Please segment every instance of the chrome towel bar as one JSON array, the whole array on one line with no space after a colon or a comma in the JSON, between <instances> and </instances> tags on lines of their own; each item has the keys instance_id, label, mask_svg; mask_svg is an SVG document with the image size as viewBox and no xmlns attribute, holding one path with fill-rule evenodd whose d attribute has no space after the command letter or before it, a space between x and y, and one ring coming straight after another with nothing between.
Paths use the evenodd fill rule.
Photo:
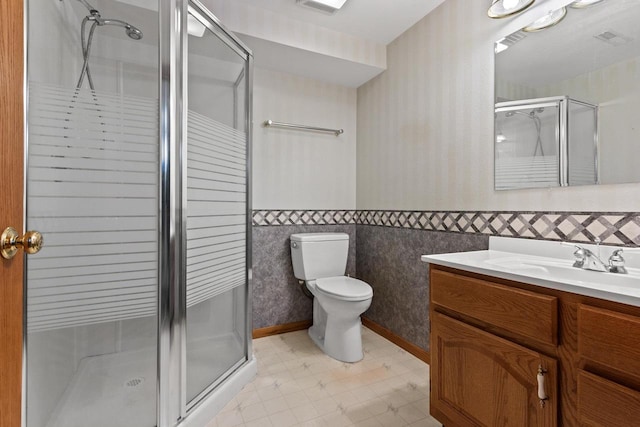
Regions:
<instances>
[{"instance_id":1,"label":"chrome towel bar","mask_svg":"<svg viewBox=\"0 0 640 427\"><path fill-rule=\"evenodd\" d=\"M321 132L327 132L334 133L336 137L345 132L343 129L333 129L316 127L304 125L299 125L286 123L276 122L272 120L267 120L263 123L265 127L277 127L293 129L307 130Z\"/></svg>"}]
</instances>

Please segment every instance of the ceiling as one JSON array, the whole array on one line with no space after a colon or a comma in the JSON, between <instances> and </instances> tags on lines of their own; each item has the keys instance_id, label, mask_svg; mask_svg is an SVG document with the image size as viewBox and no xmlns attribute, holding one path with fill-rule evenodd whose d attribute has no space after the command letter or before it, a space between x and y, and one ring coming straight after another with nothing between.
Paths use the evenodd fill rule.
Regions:
<instances>
[{"instance_id":1,"label":"ceiling","mask_svg":"<svg viewBox=\"0 0 640 427\"><path fill-rule=\"evenodd\" d=\"M392 41L442 3L445 0L347 0L346 4L339 11L332 15L325 14L297 4L295 0L233 0L233 1L276 12L289 18L320 26L386 45Z\"/></svg>"},{"instance_id":2,"label":"ceiling","mask_svg":"<svg viewBox=\"0 0 640 427\"><path fill-rule=\"evenodd\" d=\"M348 0L340 10L331 15L298 4L296 0L203 0L219 18L247 44L254 54L255 66L303 76L344 86L356 88L365 83L386 69L386 46L446 0ZM348 52L371 52L372 49L379 53L366 59L362 54L350 56ZM371 57L377 58L373 63Z\"/></svg>"},{"instance_id":3,"label":"ceiling","mask_svg":"<svg viewBox=\"0 0 640 427\"><path fill-rule=\"evenodd\" d=\"M524 38L496 56L496 72L498 77L516 83L533 88L540 87L584 74L589 71L603 68L611 64L640 56L640 0L615 0L600 3L589 8L581 9L568 9L568 14L557 26L535 33L520 33ZM605 32L615 32L627 39L627 43L619 46L608 44L594 37Z\"/></svg>"},{"instance_id":4,"label":"ceiling","mask_svg":"<svg viewBox=\"0 0 640 427\"><path fill-rule=\"evenodd\" d=\"M386 69L386 46L446 0L348 0L342 9L331 15L297 4L296 0L201 0L202 4L206 7L231 31L246 43L253 53L255 66L298 75L353 88L360 86ZM142 43L158 42L153 32L145 29L154 27L154 14L150 14L148 25L143 25L146 15L135 12L140 10L157 11L159 0L118 0L103 9L113 15L126 17L146 32ZM91 0L101 7L105 0Z\"/></svg>"}]
</instances>

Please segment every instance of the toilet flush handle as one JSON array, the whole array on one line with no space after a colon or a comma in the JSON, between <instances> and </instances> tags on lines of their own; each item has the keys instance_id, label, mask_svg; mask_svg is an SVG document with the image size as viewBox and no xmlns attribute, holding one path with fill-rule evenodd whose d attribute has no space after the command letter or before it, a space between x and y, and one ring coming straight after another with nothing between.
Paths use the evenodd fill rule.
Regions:
<instances>
[{"instance_id":1,"label":"toilet flush handle","mask_svg":"<svg viewBox=\"0 0 640 427\"><path fill-rule=\"evenodd\" d=\"M292 241L291 243L291 247L295 249L296 248L298 247L297 242Z\"/></svg>"}]
</instances>

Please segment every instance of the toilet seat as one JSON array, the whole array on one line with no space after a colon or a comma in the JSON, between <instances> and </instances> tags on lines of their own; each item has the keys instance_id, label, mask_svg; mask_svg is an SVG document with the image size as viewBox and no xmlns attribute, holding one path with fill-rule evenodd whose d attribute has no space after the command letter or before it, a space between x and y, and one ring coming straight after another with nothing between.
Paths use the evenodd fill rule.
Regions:
<instances>
[{"instance_id":1,"label":"toilet seat","mask_svg":"<svg viewBox=\"0 0 640 427\"><path fill-rule=\"evenodd\" d=\"M315 289L334 298L346 301L361 301L369 299L373 297L373 291L370 285L363 281L345 276L338 276L336 277L320 278L316 280Z\"/></svg>"}]
</instances>

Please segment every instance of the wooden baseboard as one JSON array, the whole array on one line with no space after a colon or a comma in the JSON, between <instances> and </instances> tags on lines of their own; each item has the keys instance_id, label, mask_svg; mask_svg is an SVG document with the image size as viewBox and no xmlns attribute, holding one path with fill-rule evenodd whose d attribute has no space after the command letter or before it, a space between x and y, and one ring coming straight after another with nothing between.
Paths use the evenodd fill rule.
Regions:
<instances>
[{"instance_id":1,"label":"wooden baseboard","mask_svg":"<svg viewBox=\"0 0 640 427\"><path fill-rule=\"evenodd\" d=\"M430 363L430 353L394 333L390 330L365 317L362 317L362 322L364 326L402 348L424 362L428 364Z\"/></svg>"},{"instance_id":2,"label":"wooden baseboard","mask_svg":"<svg viewBox=\"0 0 640 427\"><path fill-rule=\"evenodd\" d=\"M430 353L397 335L390 330L365 317L362 317L362 324L374 332L392 342L418 358L428 364L430 363ZM262 328L254 329L252 334L254 339L290 332L307 329L312 326L312 321L306 320Z\"/></svg>"},{"instance_id":3,"label":"wooden baseboard","mask_svg":"<svg viewBox=\"0 0 640 427\"><path fill-rule=\"evenodd\" d=\"M312 326L312 320L306 320L302 321L295 322L279 325L262 328L254 329L252 335L254 339L259 338L290 332L302 330L307 329Z\"/></svg>"}]
</instances>

